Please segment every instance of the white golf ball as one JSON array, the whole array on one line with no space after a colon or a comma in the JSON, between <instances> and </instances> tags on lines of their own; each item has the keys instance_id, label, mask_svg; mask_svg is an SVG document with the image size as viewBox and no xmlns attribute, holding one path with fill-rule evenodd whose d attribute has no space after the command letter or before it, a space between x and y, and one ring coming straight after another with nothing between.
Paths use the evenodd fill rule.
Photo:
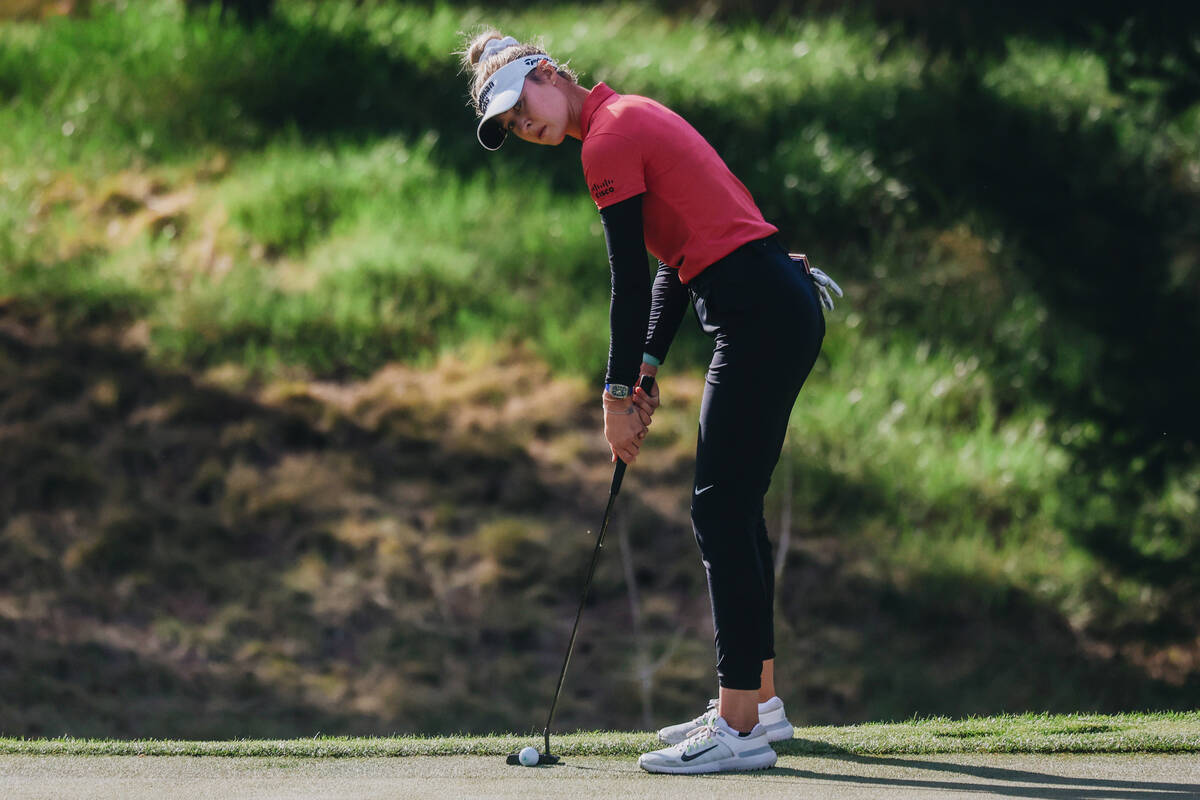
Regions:
<instances>
[{"instance_id":1,"label":"white golf ball","mask_svg":"<svg viewBox=\"0 0 1200 800\"><path fill-rule=\"evenodd\" d=\"M539 761L539 753L533 746L526 746L519 752L518 757L520 763L525 766L536 766Z\"/></svg>"}]
</instances>

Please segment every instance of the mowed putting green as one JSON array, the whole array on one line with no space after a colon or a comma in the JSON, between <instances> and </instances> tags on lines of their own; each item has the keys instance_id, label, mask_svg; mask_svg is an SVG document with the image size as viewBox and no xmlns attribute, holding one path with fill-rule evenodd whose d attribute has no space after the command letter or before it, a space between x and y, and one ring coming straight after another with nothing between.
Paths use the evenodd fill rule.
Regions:
<instances>
[{"instance_id":1,"label":"mowed putting green","mask_svg":"<svg viewBox=\"0 0 1200 800\"><path fill-rule=\"evenodd\" d=\"M495 756L416 756L400 758L235 758L0 755L0 795L9 800L71 797L92 800L161 800L165 798L319 798L326 800L373 798L677 798L872 798L902 796L907 798L1010 797L1135 797L1180 798L1200 796L1200 754L963 754L916 756L781 756L775 768L757 772L699 776L650 775L640 770L632 757L578 756L552 767L514 767Z\"/></svg>"},{"instance_id":2,"label":"mowed putting green","mask_svg":"<svg viewBox=\"0 0 1200 800\"><path fill-rule=\"evenodd\" d=\"M774 745L781 755L858 755L991 753L1200 753L1200 711L1116 714L1028 714L954 719L938 717L901 722L795 728L795 739ZM70 737L34 739L0 737L0 755L94 755L343 758L468 755L503 756L530 744L542 748L541 734L526 735L345 737L319 736L292 739L203 741L147 739L91 739ZM635 756L659 745L653 733L595 731L553 735L551 748L555 754L574 756Z\"/></svg>"},{"instance_id":3,"label":"mowed putting green","mask_svg":"<svg viewBox=\"0 0 1200 800\"><path fill-rule=\"evenodd\" d=\"M652 734L609 732L576 733L553 737L554 751L564 759L559 765L529 768L506 765L503 755L527 744L539 744L538 736L436 737L314 737L305 739L209 741L58 739L0 739L0 797L10 800L33 798L322 798L615 797L661 798L726 797L805 798L928 797L1200 797L1200 712L1109 715L1020 715L955 720L940 718L904 722L796 729L796 739L775 745L780 757L774 769L698 777L649 775L636 766L636 755L655 745Z\"/></svg>"}]
</instances>

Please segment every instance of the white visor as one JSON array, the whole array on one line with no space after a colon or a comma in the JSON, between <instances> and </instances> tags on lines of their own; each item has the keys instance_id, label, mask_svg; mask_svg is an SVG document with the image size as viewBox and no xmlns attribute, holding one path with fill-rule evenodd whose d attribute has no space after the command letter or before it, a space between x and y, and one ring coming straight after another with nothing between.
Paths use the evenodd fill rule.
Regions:
<instances>
[{"instance_id":1,"label":"white visor","mask_svg":"<svg viewBox=\"0 0 1200 800\"><path fill-rule=\"evenodd\" d=\"M477 129L477 138L483 147L493 151L499 149L506 137L507 131L493 118L512 108L518 101L522 94L526 75L543 61L548 61L553 68L557 64L545 54L533 54L516 59L497 70L484 86L479 95L479 106L483 111L482 118Z\"/></svg>"}]
</instances>

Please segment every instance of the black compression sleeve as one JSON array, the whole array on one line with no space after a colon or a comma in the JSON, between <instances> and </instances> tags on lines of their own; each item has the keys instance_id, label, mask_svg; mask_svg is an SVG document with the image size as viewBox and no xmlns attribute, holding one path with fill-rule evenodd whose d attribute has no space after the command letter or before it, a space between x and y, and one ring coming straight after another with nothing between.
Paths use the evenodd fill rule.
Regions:
<instances>
[{"instance_id":1,"label":"black compression sleeve","mask_svg":"<svg viewBox=\"0 0 1200 800\"><path fill-rule=\"evenodd\" d=\"M645 352L663 362L673 339L677 332L689 302L688 289L679 281L678 270L659 261L659 266L653 285L647 338Z\"/></svg>"},{"instance_id":2,"label":"black compression sleeve","mask_svg":"<svg viewBox=\"0 0 1200 800\"><path fill-rule=\"evenodd\" d=\"M633 386L638 375L646 332L650 301L650 285L642 215L642 196L638 195L600 210L611 270L610 343L606 382Z\"/></svg>"}]
</instances>

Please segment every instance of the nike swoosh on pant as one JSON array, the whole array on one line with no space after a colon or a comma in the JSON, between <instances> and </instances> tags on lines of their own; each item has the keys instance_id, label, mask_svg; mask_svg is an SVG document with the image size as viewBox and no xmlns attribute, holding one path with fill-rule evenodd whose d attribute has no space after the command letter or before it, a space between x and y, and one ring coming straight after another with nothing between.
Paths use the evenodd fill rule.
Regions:
<instances>
[{"instance_id":1,"label":"nike swoosh on pant","mask_svg":"<svg viewBox=\"0 0 1200 800\"><path fill-rule=\"evenodd\" d=\"M711 489L716 485L712 484L702 488L696 488L693 493L698 496L706 492Z\"/></svg>"}]
</instances>

